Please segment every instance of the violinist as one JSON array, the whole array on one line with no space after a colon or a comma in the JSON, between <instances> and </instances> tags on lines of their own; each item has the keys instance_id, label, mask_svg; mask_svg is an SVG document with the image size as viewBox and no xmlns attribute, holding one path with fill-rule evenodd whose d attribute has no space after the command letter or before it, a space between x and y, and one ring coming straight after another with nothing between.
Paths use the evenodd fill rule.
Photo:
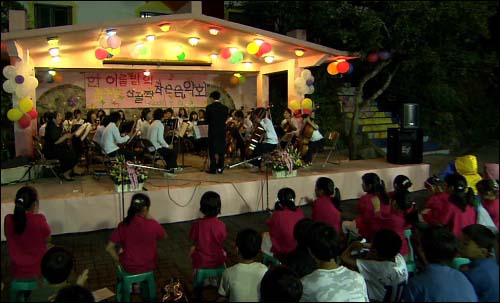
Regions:
<instances>
[{"instance_id":1,"label":"violinist","mask_svg":"<svg viewBox=\"0 0 500 303\"><path fill-rule=\"evenodd\" d=\"M122 144L127 142L130 138L130 135L120 136L119 128L122 122L119 112L112 112L109 117L109 124L105 128L102 135L102 146L104 151L108 156L113 157L119 154L124 155L126 160L130 161L134 160L135 156L133 152L129 151L122 147L119 147L118 144Z\"/></svg>"},{"instance_id":2,"label":"violinist","mask_svg":"<svg viewBox=\"0 0 500 303\"><path fill-rule=\"evenodd\" d=\"M294 117L292 115L292 111L288 108L286 108L283 114L284 118L281 123L281 127L283 131L284 135L281 137L280 142L281 148L286 148L289 143L293 144L297 137L299 136L300 132L299 124L298 120Z\"/></svg>"},{"instance_id":3,"label":"violinist","mask_svg":"<svg viewBox=\"0 0 500 303\"><path fill-rule=\"evenodd\" d=\"M75 173L74 170L78 163L78 157L71 145L65 143L73 137L72 132L63 133L62 126L61 126L63 118L62 113L48 112L47 115L47 124L45 134L45 142L43 146L43 153L47 159L58 159L60 163L61 169L63 171L62 176L66 181L74 181L71 175Z\"/></svg>"},{"instance_id":4,"label":"violinist","mask_svg":"<svg viewBox=\"0 0 500 303\"><path fill-rule=\"evenodd\" d=\"M253 151L253 153L249 156L247 152L247 157L254 158L273 151L277 146L279 142L278 137L274 128L272 121L267 117L268 113L268 110L262 107L260 107L255 109L252 115L251 119L254 125L253 130L254 134L259 129L259 125L264 131L263 139L260 143L259 141ZM261 172L262 159L255 159L249 162L256 167L252 168L252 172Z\"/></svg>"},{"instance_id":5,"label":"violinist","mask_svg":"<svg viewBox=\"0 0 500 303\"><path fill-rule=\"evenodd\" d=\"M306 167L312 165L312 158L314 153L316 153L323 148L324 144L324 138L319 130L319 125L314 122L315 118L315 111L312 111L310 115L306 114L303 115L304 127L309 124L313 129L312 134L309 140L307 152L303 155L303 159Z\"/></svg>"}]
</instances>

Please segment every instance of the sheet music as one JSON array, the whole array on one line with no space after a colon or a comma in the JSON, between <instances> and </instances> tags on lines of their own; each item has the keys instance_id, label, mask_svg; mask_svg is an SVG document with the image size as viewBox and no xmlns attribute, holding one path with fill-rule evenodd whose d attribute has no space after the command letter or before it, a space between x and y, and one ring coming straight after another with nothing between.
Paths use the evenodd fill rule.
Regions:
<instances>
[{"instance_id":1,"label":"sheet music","mask_svg":"<svg viewBox=\"0 0 500 303\"><path fill-rule=\"evenodd\" d=\"M182 137L183 137L186 132L189 125L186 121L183 121L180 127L179 132L179 136Z\"/></svg>"},{"instance_id":2,"label":"sheet music","mask_svg":"<svg viewBox=\"0 0 500 303\"><path fill-rule=\"evenodd\" d=\"M107 288L103 288L92 292L93 296L94 296L95 302L99 302L109 298L115 295L112 291Z\"/></svg>"},{"instance_id":3,"label":"sheet music","mask_svg":"<svg viewBox=\"0 0 500 303\"><path fill-rule=\"evenodd\" d=\"M208 125L198 125L193 127L194 135L195 139L208 138Z\"/></svg>"}]
</instances>

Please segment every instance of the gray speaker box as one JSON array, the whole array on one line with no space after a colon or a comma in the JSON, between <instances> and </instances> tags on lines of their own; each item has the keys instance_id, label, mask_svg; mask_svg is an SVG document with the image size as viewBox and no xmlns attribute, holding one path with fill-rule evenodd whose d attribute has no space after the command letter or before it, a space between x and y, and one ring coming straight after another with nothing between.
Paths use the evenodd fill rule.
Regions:
<instances>
[{"instance_id":1,"label":"gray speaker box","mask_svg":"<svg viewBox=\"0 0 500 303\"><path fill-rule=\"evenodd\" d=\"M402 113L401 118L402 116L401 127L404 128L419 128L419 105L414 103L404 103L402 109Z\"/></svg>"}]
</instances>

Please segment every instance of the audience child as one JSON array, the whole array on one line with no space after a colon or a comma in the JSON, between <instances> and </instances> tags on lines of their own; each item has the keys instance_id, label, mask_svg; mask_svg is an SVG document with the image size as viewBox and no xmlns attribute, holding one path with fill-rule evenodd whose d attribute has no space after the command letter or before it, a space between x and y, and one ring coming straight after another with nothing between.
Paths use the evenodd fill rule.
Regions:
<instances>
[{"instance_id":1,"label":"audience child","mask_svg":"<svg viewBox=\"0 0 500 303\"><path fill-rule=\"evenodd\" d=\"M402 293L404 287L408 281L408 273L405 261L399 252L402 246L402 242L398 234L391 230L384 229L376 232L371 245L367 244L363 244L358 241L352 243L347 250L345 250L341 257L342 262L348 267L361 273L366 282L368 291L368 296L371 301L382 302L398 302ZM370 247L369 251L362 259L352 254L357 254L365 247Z\"/></svg>"},{"instance_id":2,"label":"audience child","mask_svg":"<svg viewBox=\"0 0 500 303\"><path fill-rule=\"evenodd\" d=\"M195 277L198 268L216 268L224 265L227 257L223 247L223 243L227 235L226 226L217 216L221 210L221 200L219 194L212 191L208 191L201 196L200 206L200 210L204 217L195 221L192 226L189 235L189 239L195 242L191 248L190 253Z\"/></svg>"},{"instance_id":3,"label":"audience child","mask_svg":"<svg viewBox=\"0 0 500 303\"><path fill-rule=\"evenodd\" d=\"M472 155L467 155L458 157L454 160L450 162L447 166L439 175L440 179L444 179L448 176L456 173L460 174L465 177L467 181L467 185L473 189L475 195L477 195L477 191L475 186L482 178L478 171L478 165L476 156Z\"/></svg>"},{"instance_id":4,"label":"audience child","mask_svg":"<svg viewBox=\"0 0 500 303\"><path fill-rule=\"evenodd\" d=\"M275 210L273 213L271 218L267 220L266 224L269 226L269 234L272 244L271 251L278 260L283 261L288 253L295 249L296 245L293 233L294 225L300 220L304 218L303 210L296 207L295 202L295 192L290 188L286 187L279 190L277 196L277 200L275 206Z\"/></svg>"},{"instance_id":5,"label":"audience child","mask_svg":"<svg viewBox=\"0 0 500 303\"><path fill-rule=\"evenodd\" d=\"M360 197L358 205L359 216L353 221L344 221L342 224L342 229L345 234L351 232L356 235L360 235L368 240L371 240L373 233L371 222L377 212L388 212L390 207L388 194L385 189L384 181L380 179L378 175L374 173L367 173L362 176L362 187L366 194Z\"/></svg>"},{"instance_id":6,"label":"audience child","mask_svg":"<svg viewBox=\"0 0 500 303\"><path fill-rule=\"evenodd\" d=\"M293 232L294 237L297 244L295 250L289 253L286 258L285 265L297 274L301 278L311 273L317 269L317 265L314 259L310 253L307 243L308 239L308 230L314 222L311 218L304 218L296 223Z\"/></svg>"},{"instance_id":7,"label":"audience child","mask_svg":"<svg viewBox=\"0 0 500 303\"><path fill-rule=\"evenodd\" d=\"M497 163L484 163L484 166L483 179L492 180L496 180L498 184L499 180L499 164Z\"/></svg>"},{"instance_id":8,"label":"audience child","mask_svg":"<svg viewBox=\"0 0 500 303\"><path fill-rule=\"evenodd\" d=\"M86 269L77 278L73 272L74 266L74 259L72 253L61 247L52 247L44 254L41 264L41 273L46 282L39 288L32 291L31 300L33 302L52 302L57 295L59 290L67 286L76 284L82 286L84 286L88 278L88 269Z\"/></svg>"},{"instance_id":9,"label":"audience child","mask_svg":"<svg viewBox=\"0 0 500 303\"><path fill-rule=\"evenodd\" d=\"M321 222L316 222L309 228L309 248L318 265L318 269L302 278L303 292L301 302L368 302L367 288L364 279L360 274L345 267L337 264L336 260L340 253L339 248L340 244L338 235L334 228L328 224Z\"/></svg>"},{"instance_id":10,"label":"audience child","mask_svg":"<svg viewBox=\"0 0 500 303\"><path fill-rule=\"evenodd\" d=\"M424 205L423 210L419 214L419 221L424 222L429 222L432 218L432 212L438 212L446 204L449 197L449 193L445 192L444 186L444 182L438 177L434 175L430 177L424 182L424 186L431 195Z\"/></svg>"},{"instance_id":11,"label":"audience child","mask_svg":"<svg viewBox=\"0 0 500 303\"><path fill-rule=\"evenodd\" d=\"M303 290L301 282L298 276L291 270L284 266L276 266L270 268L265 274L262 279L260 288L261 302L299 302L302 295Z\"/></svg>"},{"instance_id":12,"label":"audience child","mask_svg":"<svg viewBox=\"0 0 500 303\"><path fill-rule=\"evenodd\" d=\"M4 230L7 242L7 247L9 255L11 270L13 278L33 278L41 275L40 266L43 256L47 250L50 240L51 230L44 215L39 213L39 199L38 194L35 188L30 186L23 186L16 192L14 213L6 215L4 222Z\"/></svg>"},{"instance_id":13,"label":"audience child","mask_svg":"<svg viewBox=\"0 0 500 303\"><path fill-rule=\"evenodd\" d=\"M340 204L341 198L339 189L335 187L335 185L332 179L325 177L321 177L316 180L315 190L316 200L313 202L311 198L306 198L307 203L312 203L312 220L318 222L323 222L329 224L336 229L337 233L341 231L341 213Z\"/></svg>"},{"instance_id":14,"label":"audience child","mask_svg":"<svg viewBox=\"0 0 500 303\"><path fill-rule=\"evenodd\" d=\"M136 274L152 271L156 268L158 260L157 247L157 241L166 238L167 234L161 225L154 219L150 216L149 211L151 202L149 197L142 193L138 193L133 195L125 218L112 233L107 244L106 251L110 254L114 261L119 262L126 272ZM120 245L120 249L116 246Z\"/></svg>"},{"instance_id":15,"label":"audience child","mask_svg":"<svg viewBox=\"0 0 500 303\"><path fill-rule=\"evenodd\" d=\"M95 299L92 293L86 288L79 285L70 285L72 286L67 286L59 290L55 298L54 303L65 303L69 302L74 303L84 303L95 302Z\"/></svg>"},{"instance_id":16,"label":"audience child","mask_svg":"<svg viewBox=\"0 0 500 303\"><path fill-rule=\"evenodd\" d=\"M229 297L229 302L260 302L260 286L262 278L267 271L267 267L263 264L256 261L258 255L262 244L262 237L258 232L252 229L245 229L238 232L236 239L236 247L240 258L239 263L226 269L223 274L218 292L221 296Z\"/></svg>"},{"instance_id":17,"label":"audience child","mask_svg":"<svg viewBox=\"0 0 500 303\"><path fill-rule=\"evenodd\" d=\"M476 185L477 190L478 190L481 201L482 206L486 209L490 216L493 222L498 230L499 224L499 186L496 180L480 180Z\"/></svg>"},{"instance_id":18,"label":"audience child","mask_svg":"<svg viewBox=\"0 0 500 303\"><path fill-rule=\"evenodd\" d=\"M403 292L403 300L407 302L476 302L479 301L472 285L462 273L447 265L457 256L458 244L458 240L450 230L443 226L432 226L427 228L422 232L421 241L421 245L427 264L422 272L410 279L408 285Z\"/></svg>"},{"instance_id":19,"label":"audience child","mask_svg":"<svg viewBox=\"0 0 500 303\"><path fill-rule=\"evenodd\" d=\"M499 268L498 264L492 255L497 238L493 232L485 226L478 224L474 224L466 227L462 230L461 242L459 248L461 257L469 258L471 262L465 266L464 274L469 280L473 286L480 302L499 302Z\"/></svg>"},{"instance_id":20,"label":"audience child","mask_svg":"<svg viewBox=\"0 0 500 303\"><path fill-rule=\"evenodd\" d=\"M412 185L411 181L407 176L403 175L398 175L394 178L393 185L393 191L389 192L388 195L391 199L393 194L397 192L404 191L408 191L409 193L409 189Z\"/></svg>"},{"instance_id":21,"label":"audience child","mask_svg":"<svg viewBox=\"0 0 500 303\"><path fill-rule=\"evenodd\" d=\"M439 224L447 226L457 237L459 237L463 228L466 226L476 223L476 213L473 207L474 199L474 194L471 188L467 186L467 180L461 175L456 173L447 176L445 179L446 187L445 185L446 191L449 195L447 201L446 199L441 207L429 211L424 218L428 224L435 225Z\"/></svg>"}]
</instances>

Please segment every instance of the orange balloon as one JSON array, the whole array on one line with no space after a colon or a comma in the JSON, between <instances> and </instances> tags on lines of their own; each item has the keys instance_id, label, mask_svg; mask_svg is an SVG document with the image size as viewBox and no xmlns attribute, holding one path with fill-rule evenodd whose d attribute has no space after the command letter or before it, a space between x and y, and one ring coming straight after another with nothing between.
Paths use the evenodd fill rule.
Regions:
<instances>
[{"instance_id":1,"label":"orange balloon","mask_svg":"<svg viewBox=\"0 0 500 303\"><path fill-rule=\"evenodd\" d=\"M337 66L338 62L334 62L330 63L327 67L327 72L331 75L335 75L339 73L338 68L337 70Z\"/></svg>"},{"instance_id":2,"label":"orange balloon","mask_svg":"<svg viewBox=\"0 0 500 303\"><path fill-rule=\"evenodd\" d=\"M231 76L230 81L230 83L234 86L238 85L239 83L239 78L235 76Z\"/></svg>"},{"instance_id":3,"label":"orange balloon","mask_svg":"<svg viewBox=\"0 0 500 303\"><path fill-rule=\"evenodd\" d=\"M57 73L57 74L53 76L54 81L57 83L61 83L63 80L63 78L61 74Z\"/></svg>"}]
</instances>

